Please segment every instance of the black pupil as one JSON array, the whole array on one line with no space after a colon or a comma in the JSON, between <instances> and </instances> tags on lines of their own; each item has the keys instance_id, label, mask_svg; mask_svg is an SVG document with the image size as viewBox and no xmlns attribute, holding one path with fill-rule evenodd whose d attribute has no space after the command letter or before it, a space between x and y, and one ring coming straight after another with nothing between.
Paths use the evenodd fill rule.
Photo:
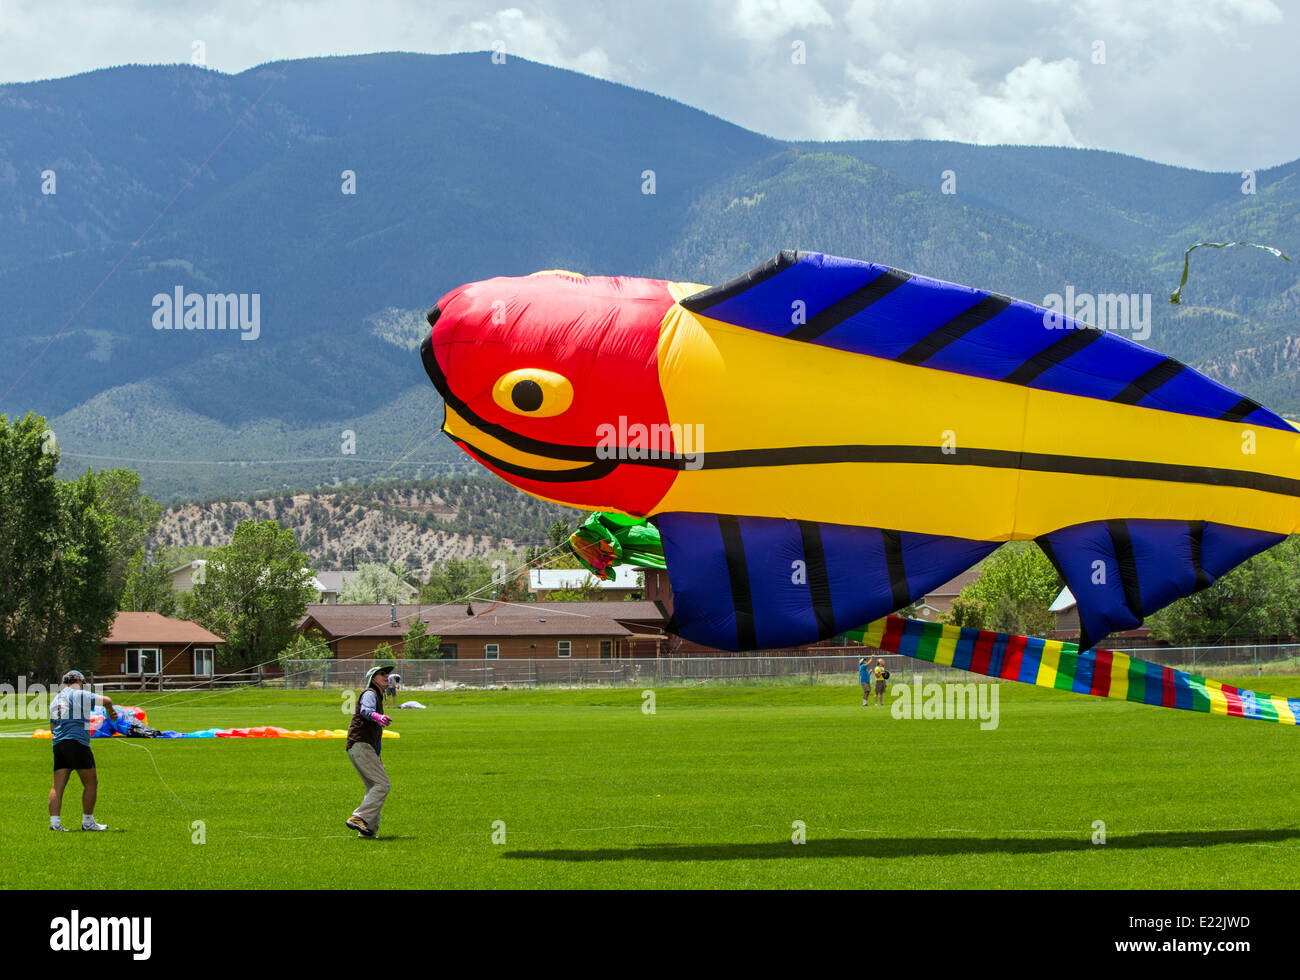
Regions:
<instances>
[{"instance_id":1,"label":"black pupil","mask_svg":"<svg viewBox=\"0 0 1300 980\"><path fill-rule=\"evenodd\" d=\"M512 391L512 401L519 410L527 412L535 411L543 405L543 392L539 384L532 380L521 380L514 385Z\"/></svg>"}]
</instances>

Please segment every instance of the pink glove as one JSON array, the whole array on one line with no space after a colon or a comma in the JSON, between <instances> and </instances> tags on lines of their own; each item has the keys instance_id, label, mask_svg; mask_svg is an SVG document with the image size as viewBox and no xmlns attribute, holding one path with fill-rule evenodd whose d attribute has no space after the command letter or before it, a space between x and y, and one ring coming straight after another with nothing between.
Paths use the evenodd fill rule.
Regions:
<instances>
[{"instance_id":1,"label":"pink glove","mask_svg":"<svg viewBox=\"0 0 1300 980\"><path fill-rule=\"evenodd\" d=\"M375 714L372 719L382 727L386 727L391 724L392 718L389 716L381 714Z\"/></svg>"}]
</instances>

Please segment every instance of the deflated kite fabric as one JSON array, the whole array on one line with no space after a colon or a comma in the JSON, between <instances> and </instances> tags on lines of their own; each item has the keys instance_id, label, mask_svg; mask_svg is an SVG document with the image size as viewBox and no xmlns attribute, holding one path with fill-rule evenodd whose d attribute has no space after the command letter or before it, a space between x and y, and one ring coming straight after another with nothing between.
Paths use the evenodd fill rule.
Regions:
<instances>
[{"instance_id":1,"label":"deflated kite fabric","mask_svg":"<svg viewBox=\"0 0 1300 980\"><path fill-rule=\"evenodd\" d=\"M248 728L207 729L194 732L184 733L169 730L160 732L158 738L294 738L309 739L346 738L347 730L291 730L270 726ZM107 719L105 709L101 707L94 708L90 724L91 738L119 736L127 736L132 723L147 724L147 713L139 707L116 706L118 718L114 721ZM52 733L46 729L34 731L31 738L52 739ZM400 738L397 732L384 731L383 738Z\"/></svg>"},{"instance_id":2,"label":"deflated kite fabric","mask_svg":"<svg viewBox=\"0 0 1300 980\"><path fill-rule=\"evenodd\" d=\"M1300 725L1300 701L1257 693L1111 651L1081 652L1076 644L918 621L889 616L847 635L867 646L979 674L1064 691L1200 712L1278 722L1287 725Z\"/></svg>"},{"instance_id":3,"label":"deflated kite fabric","mask_svg":"<svg viewBox=\"0 0 1300 980\"><path fill-rule=\"evenodd\" d=\"M450 291L431 309L421 359L445 403L444 431L477 461L521 490L562 504L647 518L658 528L673 592L673 630L691 640L730 651L793 646L858 628L910 603L1012 539L1037 539L1078 601L1083 649L1199 589L1300 527L1300 433L1279 415L1177 361L1056 312L1020 300L871 263L810 252L785 251L722 286L553 271L472 283Z\"/></svg>"},{"instance_id":4,"label":"deflated kite fabric","mask_svg":"<svg viewBox=\"0 0 1300 980\"><path fill-rule=\"evenodd\" d=\"M116 719L108 719L106 709L101 706L96 706L92 710L87 726L91 738L103 738L115 736L126 736L130 731L132 724L147 725L147 714L142 708L127 706L116 706ZM50 729L34 730L32 738L53 739Z\"/></svg>"}]
</instances>

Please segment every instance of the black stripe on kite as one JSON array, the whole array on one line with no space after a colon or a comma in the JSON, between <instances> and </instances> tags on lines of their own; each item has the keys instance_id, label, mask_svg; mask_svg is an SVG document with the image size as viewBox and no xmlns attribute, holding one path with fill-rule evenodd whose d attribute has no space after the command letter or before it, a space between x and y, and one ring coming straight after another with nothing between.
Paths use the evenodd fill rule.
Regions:
<instances>
[{"instance_id":1,"label":"black stripe on kite","mask_svg":"<svg viewBox=\"0 0 1300 980\"><path fill-rule=\"evenodd\" d=\"M1143 617L1141 594L1136 561L1133 550L1131 537L1126 520L1111 520L1107 522L1112 545L1115 553L1125 597L1125 603L1128 608L1140 621Z\"/></svg>"},{"instance_id":2,"label":"black stripe on kite","mask_svg":"<svg viewBox=\"0 0 1300 980\"><path fill-rule=\"evenodd\" d=\"M1101 337L1104 332L1096 328L1081 328L1070 331L1043 350L1032 356L1003 379L1007 384L1028 385L1037 379L1041 374L1077 353Z\"/></svg>"},{"instance_id":3,"label":"black stripe on kite","mask_svg":"<svg viewBox=\"0 0 1300 980\"><path fill-rule=\"evenodd\" d=\"M1202 563L1202 556L1203 538L1205 521L1190 521L1188 525L1191 550L1191 560L1195 575L1195 591L1200 591L1210 586L1212 582Z\"/></svg>"},{"instance_id":4,"label":"black stripe on kite","mask_svg":"<svg viewBox=\"0 0 1300 980\"><path fill-rule=\"evenodd\" d=\"M819 638L823 639L836 635L829 577L819 525L815 522L798 521L801 536L809 590Z\"/></svg>"},{"instance_id":5,"label":"black stripe on kite","mask_svg":"<svg viewBox=\"0 0 1300 980\"><path fill-rule=\"evenodd\" d=\"M911 365L920 365L952 343L1005 310L1013 301L1010 297L994 293L988 295L970 308L932 331L901 354L896 360Z\"/></svg>"},{"instance_id":6,"label":"black stripe on kite","mask_svg":"<svg viewBox=\"0 0 1300 980\"><path fill-rule=\"evenodd\" d=\"M1110 398L1111 402L1134 405L1176 376L1186 367L1183 363L1171 358L1167 358L1162 361L1132 381L1122 390Z\"/></svg>"},{"instance_id":7,"label":"black stripe on kite","mask_svg":"<svg viewBox=\"0 0 1300 980\"><path fill-rule=\"evenodd\" d=\"M911 600L904 567L901 534L899 530L881 530L890 583L892 600L894 610L900 609L908 605Z\"/></svg>"},{"instance_id":8,"label":"black stripe on kite","mask_svg":"<svg viewBox=\"0 0 1300 980\"><path fill-rule=\"evenodd\" d=\"M700 453L696 468L714 469L847 463L964 465L1090 476L1097 476L1225 486L1300 497L1300 480L1258 472L1197 465L1061 455L980 448L966 448L955 454L943 454L938 446L878 445L841 445L719 451ZM637 464L685 470L681 461L662 459L641 461Z\"/></svg>"},{"instance_id":9,"label":"black stripe on kite","mask_svg":"<svg viewBox=\"0 0 1300 980\"><path fill-rule=\"evenodd\" d=\"M701 291L679 301L682 307L694 313L699 313L728 300L765 281L797 263L802 252L788 249L780 252L771 259L724 283Z\"/></svg>"},{"instance_id":10,"label":"black stripe on kite","mask_svg":"<svg viewBox=\"0 0 1300 980\"><path fill-rule=\"evenodd\" d=\"M814 341L828 331L881 299L912 278L910 273L889 269L867 284L796 327L785 336L790 339L806 342Z\"/></svg>"},{"instance_id":11,"label":"black stripe on kite","mask_svg":"<svg viewBox=\"0 0 1300 980\"><path fill-rule=\"evenodd\" d=\"M1068 583L1065 576L1061 565L1052 546L1048 535L1040 535L1035 541L1053 566L1062 582L1068 587Z\"/></svg>"},{"instance_id":12,"label":"black stripe on kite","mask_svg":"<svg viewBox=\"0 0 1300 980\"><path fill-rule=\"evenodd\" d=\"M1065 587L1069 589L1069 584L1057 555L1050 541L1049 535L1042 535L1035 539L1038 545L1055 569L1058 576ZM1079 641L1079 650L1084 651L1089 649L1096 643L1087 634L1079 604L1078 597L1075 597L1076 610L1080 610L1078 616L1080 632Z\"/></svg>"},{"instance_id":13,"label":"black stripe on kite","mask_svg":"<svg viewBox=\"0 0 1300 980\"><path fill-rule=\"evenodd\" d=\"M1244 397L1234 406L1218 418L1221 420L1238 422L1243 420L1255 411L1263 408L1259 403L1249 398Z\"/></svg>"},{"instance_id":14,"label":"black stripe on kite","mask_svg":"<svg viewBox=\"0 0 1300 980\"><path fill-rule=\"evenodd\" d=\"M738 518L730 515L719 515L719 524L730 583L737 634L738 651L756 650L757 644L752 597L742 535Z\"/></svg>"}]
</instances>

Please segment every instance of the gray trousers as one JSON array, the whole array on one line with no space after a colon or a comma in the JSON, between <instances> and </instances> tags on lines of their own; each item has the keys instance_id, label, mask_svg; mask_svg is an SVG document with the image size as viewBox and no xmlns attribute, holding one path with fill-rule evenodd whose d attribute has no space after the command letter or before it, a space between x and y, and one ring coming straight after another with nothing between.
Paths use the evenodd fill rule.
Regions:
<instances>
[{"instance_id":1,"label":"gray trousers","mask_svg":"<svg viewBox=\"0 0 1300 980\"><path fill-rule=\"evenodd\" d=\"M354 815L360 818L371 831L378 832L381 815L381 808L390 789L390 782L380 757L370 745L357 742L348 751L348 756L364 783L366 792L362 802L354 811Z\"/></svg>"}]
</instances>

